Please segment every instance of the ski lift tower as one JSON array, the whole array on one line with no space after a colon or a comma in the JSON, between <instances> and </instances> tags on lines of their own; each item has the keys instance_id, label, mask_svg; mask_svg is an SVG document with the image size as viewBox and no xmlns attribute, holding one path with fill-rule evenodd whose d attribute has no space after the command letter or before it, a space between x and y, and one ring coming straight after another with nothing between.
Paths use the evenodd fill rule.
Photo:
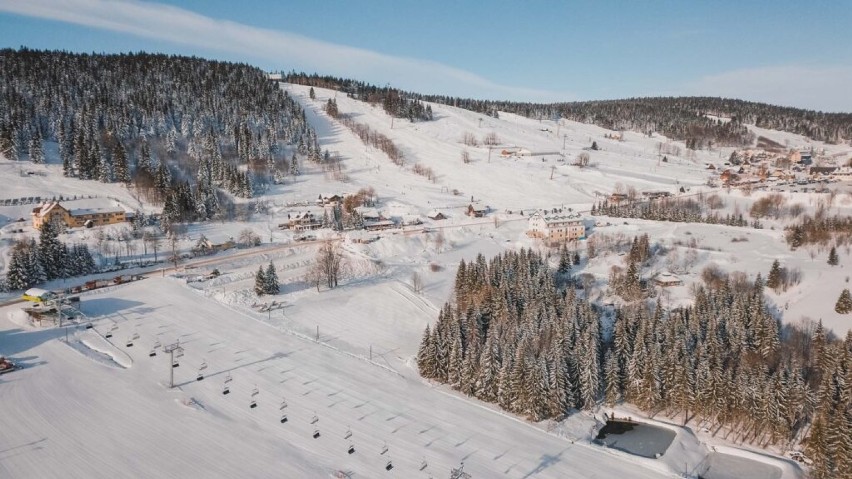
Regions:
<instances>
[{"instance_id":1,"label":"ski lift tower","mask_svg":"<svg viewBox=\"0 0 852 479\"><path fill-rule=\"evenodd\" d=\"M177 342L165 346L163 350L166 353L170 354L170 360L169 364L170 372L170 379L169 388L174 388L174 378L175 356L180 357L183 355L183 349L178 340Z\"/></svg>"}]
</instances>

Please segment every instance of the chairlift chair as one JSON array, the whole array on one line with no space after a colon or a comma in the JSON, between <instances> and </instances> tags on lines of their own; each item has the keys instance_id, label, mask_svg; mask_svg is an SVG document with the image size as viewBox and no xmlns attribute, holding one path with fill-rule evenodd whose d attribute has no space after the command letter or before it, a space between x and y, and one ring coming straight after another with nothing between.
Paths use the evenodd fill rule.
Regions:
<instances>
[{"instance_id":1,"label":"chairlift chair","mask_svg":"<svg viewBox=\"0 0 852 479\"><path fill-rule=\"evenodd\" d=\"M315 429L312 437L315 439L319 438L320 437L320 433L318 429Z\"/></svg>"}]
</instances>

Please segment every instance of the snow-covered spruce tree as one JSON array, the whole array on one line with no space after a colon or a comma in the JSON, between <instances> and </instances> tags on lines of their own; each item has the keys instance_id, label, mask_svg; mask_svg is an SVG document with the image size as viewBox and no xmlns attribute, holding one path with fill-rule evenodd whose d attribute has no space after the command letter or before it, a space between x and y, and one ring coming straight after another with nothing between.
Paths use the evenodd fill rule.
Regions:
<instances>
[{"instance_id":1,"label":"snow-covered spruce tree","mask_svg":"<svg viewBox=\"0 0 852 479\"><path fill-rule=\"evenodd\" d=\"M766 286L771 289L777 289L781 286L782 274L780 264L778 260L774 260L766 281Z\"/></svg>"},{"instance_id":2,"label":"snow-covered spruce tree","mask_svg":"<svg viewBox=\"0 0 852 479\"><path fill-rule=\"evenodd\" d=\"M255 276L255 281L254 292L259 296L266 294L266 287L267 287L264 269L260 266Z\"/></svg>"},{"instance_id":3,"label":"snow-covered spruce tree","mask_svg":"<svg viewBox=\"0 0 852 479\"><path fill-rule=\"evenodd\" d=\"M56 279L65 276L64 267L66 263L65 253L62 242L58 240L59 228L59 224L54 221L47 221L42 224L40 231L38 251L38 260L44 272L45 278L48 280Z\"/></svg>"},{"instance_id":4,"label":"snow-covered spruce tree","mask_svg":"<svg viewBox=\"0 0 852 479\"><path fill-rule=\"evenodd\" d=\"M29 278L27 246L25 242L17 242L12 251L7 273L6 278L7 284L10 290L23 290L35 283Z\"/></svg>"},{"instance_id":5,"label":"snow-covered spruce tree","mask_svg":"<svg viewBox=\"0 0 852 479\"><path fill-rule=\"evenodd\" d=\"M42 138L40 133L38 129L35 129L33 134L30 140L29 151L29 157L33 164L43 164L45 161L45 156L43 146Z\"/></svg>"},{"instance_id":6,"label":"snow-covered spruce tree","mask_svg":"<svg viewBox=\"0 0 852 479\"><path fill-rule=\"evenodd\" d=\"M835 307L835 311L840 314L849 314L852 310L852 296L849 289L845 288L840 295L836 303Z\"/></svg>"},{"instance_id":7,"label":"snow-covered spruce tree","mask_svg":"<svg viewBox=\"0 0 852 479\"><path fill-rule=\"evenodd\" d=\"M838 255L835 246L832 246L830 250L827 263L832 266L834 266L838 265L839 261Z\"/></svg>"},{"instance_id":8,"label":"snow-covered spruce tree","mask_svg":"<svg viewBox=\"0 0 852 479\"><path fill-rule=\"evenodd\" d=\"M428 324L427 324L422 338L417 357L418 367L421 376L428 378L434 378L436 375L436 356L435 345L433 341L433 337Z\"/></svg>"},{"instance_id":9,"label":"snow-covered spruce tree","mask_svg":"<svg viewBox=\"0 0 852 479\"><path fill-rule=\"evenodd\" d=\"M264 290L265 294L278 294L280 290L279 281L276 270L271 260L263 276L264 282Z\"/></svg>"}]
</instances>

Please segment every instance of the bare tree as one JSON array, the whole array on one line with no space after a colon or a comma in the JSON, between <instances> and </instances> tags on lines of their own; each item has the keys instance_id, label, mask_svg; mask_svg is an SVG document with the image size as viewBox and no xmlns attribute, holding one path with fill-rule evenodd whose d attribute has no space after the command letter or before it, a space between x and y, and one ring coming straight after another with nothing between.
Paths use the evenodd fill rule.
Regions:
<instances>
[{"instance_id":1,"label":"bare tree","mask_svg":"<svg viewBox=\"0 0 852 479\"><path fill-rule=\"evenodd\" d=\"M491 132L486 135L483 140L483 143L488 146L495 146L501 143L501 141L497 134L493 132Z\"/></svg>"},{"instance_id":2,"label":"bare tree","mask_svg":"<svg viewBox=\"0 0 852 479\"><path fill-rule=\"evenodd\" d=\"M344 264L342 251L338 242L330 241L326 241L320 247L317 254L316 263L320 277L325 280L327 286L331 289L337 287L342 274Z\"/></svg>"},{"instance_id":3,"label":"bare tree","mask_svg":"<svg viewBox=\"0 0 852 479\"><path fill-rule=\"evenodd\" d=\"M590 156L587 152L583 152L578 155L576 160L575 165L580 167L584 167L588 166L590 160Z\"/></svg>"},{"instance_id":4,"label":"bare tree","mask_svg":"<svg viewBox=\"0 0 852 479\"><path fill-rule=\"evenodd\" d=\"M149 240L149 244L154 254L154 262L156 263L158 259L157 255L161 245L161 238L157 235L152 235Z\"/></svg>"},{"instance_id":5,"label":"bare tree","mask_svg":"<svg viewBox=\"0 0 852 479\"><path fill-rule=\"evenodd\" d=\"M434 239L436 252L440 252L442 250L445 240L442 230L437 230L436 234Z\"/></svg>"},{"instance_id":6,"label":"bare tree","mask_svg":"<svg viewBox=\"0 0 852 479\"><path fill-rule=\"evenodd\" d=\"M423 289L423 282L421 277L418 272L413 272L411 277L412 287L415 293L421 293Z\"/></svg>"},{"instance_id":7,"label":"bare tree","mask_svg":"<svg viewBox=\"0 0 852 479\"><path fill-rule=\"evenodd\" d=\"M461 153L461 158L464 164L467 164L471 162L470 155L468 151L467 150L463 150Z\"/></svg>"},{"instance_id":8,"label":"bare tree","mask_svg":"<svg viewBox=\"0 0 852 479\"><path fill-rule=\"evenodd\" d=\"M465 132L463 136L462 141L465 145L474 147L479 146L478 141L475 136L471 133L469 132Z\"/></svg>"},{"instance_id":9,"label":"bare tree","mask_svg":"<svg viewBox=\"0 0 852 479\"><path fill-rule=\"evenodd\" d=\"M169 242L171 249L172 253L171 258L175 271L177 268L178 260L177 247L179 240L177 234L173 231L169 236Z\"/></svg>"}]
</instances>

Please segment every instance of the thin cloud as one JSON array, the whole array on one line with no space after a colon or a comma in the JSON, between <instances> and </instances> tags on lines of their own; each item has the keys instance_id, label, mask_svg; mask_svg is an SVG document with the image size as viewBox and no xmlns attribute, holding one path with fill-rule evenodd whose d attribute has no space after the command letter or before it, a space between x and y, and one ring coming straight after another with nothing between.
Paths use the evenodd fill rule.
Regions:
<instances>
[{"instance_id":1,"label":"thin cloud","mask_svg":"<svg viewBox=\"0 0 852 479\"><path fill-rule=\"evenodd\" d=\"M736 70L704 77L693 83L686 86L685 93L690 95L717 96L737 98L774 104L832 112L852 112L852 94L849 89L852 84L852 67L844 66L819 66L785 65Z\"/></svg>"},{"instance_id":2,"label":"thin cloud","mask_svg":"<svg viewBox=\"0 0 852 479\"><path fill-rule=\"evenodd\" d=\"M467 71L435 62L388 55L364 49L330 43L291 33L260 28L225 20L216 19L170 5L135 1L91 0L26 0L0 0L0 11L86 26L218 51L241 54L280 63L281 68L313 71L377 82L387 82L404 89L466 97L539 101L566 100L573 96L559 92L515 87L499 84Z\"/></svg>"}]
</instances>

